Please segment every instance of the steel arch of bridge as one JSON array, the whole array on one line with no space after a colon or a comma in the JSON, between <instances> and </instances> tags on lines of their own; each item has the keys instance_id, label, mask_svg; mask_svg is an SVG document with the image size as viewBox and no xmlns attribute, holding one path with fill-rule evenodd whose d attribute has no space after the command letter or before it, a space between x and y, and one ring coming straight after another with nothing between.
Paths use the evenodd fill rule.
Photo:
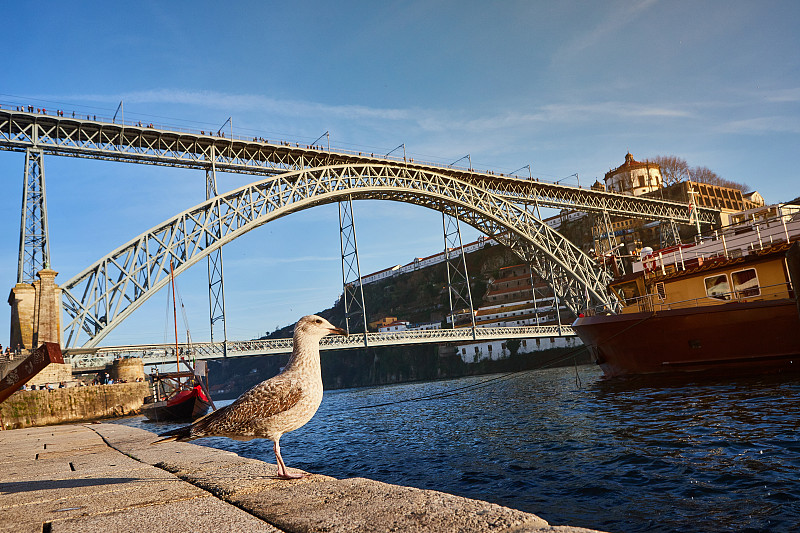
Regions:
<instances>
[{"instance_id":1,"label":"steel arch of bridge","mask_svg":"<svg viewBox=\"0 0 800 533\"><path fill-rule=\"evenodd\" d=\"M434 209L456 217L516 251L525 259L540 258L534 265L553 267L553 276L543 275L560 281L553 289L559 292L565 304L575 311L590 303L612 304L605 290L606 276L587 255L535 216L529 206L453 176L428 170L392 164L344 164L293 171L260 181L218 196L183 212L142 234L96 262L63 285L63 307L69 317L64 330L65 347L93 347L150 296L168 283L170 260L174 261L176 276L210 253L247 232L274 219L308 208L338 201L344 198L400 201Z\"/></svg>"}]
</instances>

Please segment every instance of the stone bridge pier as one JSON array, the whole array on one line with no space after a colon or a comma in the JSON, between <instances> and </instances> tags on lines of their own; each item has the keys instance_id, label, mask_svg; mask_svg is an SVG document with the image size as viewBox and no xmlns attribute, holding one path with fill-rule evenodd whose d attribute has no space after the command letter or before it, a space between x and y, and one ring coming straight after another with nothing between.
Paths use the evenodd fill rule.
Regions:
<instances>
[{"instance_id":1,"label":"stone bridge pier","mask_svg":"<svg viewBox=\"0 0 800 533\"><path fill-rule=\"evenodd\" d=\"M9 345L14 351L18 347L24 351L30 351L45 342L52 342L62 346L61 312L62 308L61 297L62 289L54 282L58 272L46 267L37 273L38 280L31 283L17 283L11 290L8 300L11 310L10 340Z\"/></svg>"}]
</instances>

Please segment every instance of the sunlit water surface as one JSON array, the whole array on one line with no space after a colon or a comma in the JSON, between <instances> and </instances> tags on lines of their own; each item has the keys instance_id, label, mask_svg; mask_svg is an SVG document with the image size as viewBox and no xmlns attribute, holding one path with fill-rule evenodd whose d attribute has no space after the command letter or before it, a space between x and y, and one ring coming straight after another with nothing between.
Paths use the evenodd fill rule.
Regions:
<instances>
[{"instance_id":1,"label":"sunlit water surface","mask_svg":"<svg viewBox=\"0 0 800 533\"><path fill-rule=\"evenodd\" d=\"M595 366L586 366L575 368L540 370L493 381L450 397L365 408L361 407L438 394L498 377L492 376L326 392L320 411L306 426L281 438L282 454L288 466L341 478L356 476L481 499L534 513L550 522L620 532L679 531L800 531L800 444L796 435L800 413L800 378L778 377L699 382L650 380L604 381ZM241 441L208 437L194 442L274 463L271 442L263 440ZM118 421L159 433L177 425L148 423L141 416Z\"/></svg>"}]
</instances>

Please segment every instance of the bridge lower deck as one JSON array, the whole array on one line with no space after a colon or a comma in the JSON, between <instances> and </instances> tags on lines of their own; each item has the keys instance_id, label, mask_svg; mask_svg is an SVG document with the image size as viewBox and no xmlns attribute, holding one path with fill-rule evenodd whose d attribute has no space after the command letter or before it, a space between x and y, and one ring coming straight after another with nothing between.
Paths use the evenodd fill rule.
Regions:
<instances>
[{"instance_id":1,"label":"bridge lower deck","mask_svg":"<svg viewBox=\"0 0 800 533\"><path fill-rule=\"evenodd\" d=\"M529 339L555 337L575 337L575 332L570 326L546 325L538 326L487 328L467 328L428 330L412 330L393 332L358 334L347 336L331 336L323 338L320 343L320 350L331 350L421 344L443 344L477 342L513 339ZM167 344L153 344L64 350L65 359L72 364L74 370L85 371L97 371L116 358L125 357L140 357L146 365L175 362L175 346ZM293 346L292 338L231 341L225 343L194 343L190 346L179 344L178 349L183 354L190 355L195 359L219 359L230 357L289 354Z\"/></svg>"}]
</instances>

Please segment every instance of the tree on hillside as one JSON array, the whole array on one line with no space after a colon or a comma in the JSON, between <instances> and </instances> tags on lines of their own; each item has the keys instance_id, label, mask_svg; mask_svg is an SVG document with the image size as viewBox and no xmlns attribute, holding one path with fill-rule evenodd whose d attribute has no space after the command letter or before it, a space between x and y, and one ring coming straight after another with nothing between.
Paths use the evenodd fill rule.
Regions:
<instances>
[{"instance_id":1,"label":"tree on hillside","mask_svg":"<svg viewBox=\"0 0 800 533\"><path fill-rule=\"evenodd\" d=\"M706 167L692 167L690 171L691 180L699 183L703 183L736 189L737 189L744 193L752 189L747 184L724 179L713 171Z\"/></svg>"},{"instance_id":2,"label":"tree on hillside","mask_svg":"<svg viewBox=\"0 0 800 533\"><path fill-rule=\"evenodd\" d=\"M659 165L665 186L669 186L689 179L689 173L690 169L686 160L673 155L669 156L658 156L650 160Z\"/></svg>"},{"instance_id":3,"label":"tree on hillside","mask_svg":"<svg viewBox=\"0 0 800 533\"><path fill-rule=\"evenodd\" d=\"M657 156L649 160L659 165L665 185L669 186L682 181L690 180L699 183L703 183L736 189L745 192L751 191L749 184L732 181L723 178L707 167L703 166L690 167L685 159L670 154L670 156Z\"/></svg>"}]
</instances>

